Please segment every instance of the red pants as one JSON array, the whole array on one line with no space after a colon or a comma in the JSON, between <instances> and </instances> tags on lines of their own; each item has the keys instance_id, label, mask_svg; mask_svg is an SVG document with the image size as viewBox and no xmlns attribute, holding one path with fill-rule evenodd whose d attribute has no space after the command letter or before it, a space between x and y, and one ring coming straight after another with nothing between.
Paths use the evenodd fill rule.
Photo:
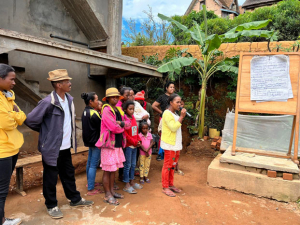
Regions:
<instances>
[{"instance_id":1,"label":"red pants","mask_svg":"<svg viewBox=\"0 0 300 225\"><path fill-rule=\"evenodd\" d=\"M175 167L178 162L180 151L178 151L164 150L164 162L162 170L162 184L163 188L167 188L171 186L173 186L174 176Z\"/></svg>"}]
</instances>

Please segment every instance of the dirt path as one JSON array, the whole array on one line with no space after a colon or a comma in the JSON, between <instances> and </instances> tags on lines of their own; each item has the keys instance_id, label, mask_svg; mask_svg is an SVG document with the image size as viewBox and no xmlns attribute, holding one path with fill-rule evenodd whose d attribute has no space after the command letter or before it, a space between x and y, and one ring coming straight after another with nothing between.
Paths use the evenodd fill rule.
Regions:
<instances>
[{"instance_id":1,"label":"dirt path","mask_svg":"<svg viewBox=\"0 0 300 225\"><path fill-rule=\"evenodd\" d=\"M143 189L136 195L125 194L125 199L119 201L122 203L117 207L108 205L103 202L103 194L96 196L84 196L86 189L86 178L84 172L76 176L78 189L80 190L84 198L96 201L93 207L78 209L71 209L63 193L61 184L58 185L58 195L59 206L64 214L64 218L60 220L53 220L47 215L41 187L28 190L26 197L22 197L16 194L9 194L6 206L6 216L22 217L25 225L76 224L80 225L91 224L179 224L210 224L244 224L269 224L276 225L291 224L295 225L300 224L300 212L296 203L283 203L263 198L258 198L253 196L231 191L209 187L206 183L207 169L212 159L211 157L188 154L183 154L180 159L180 169L184 170L185 176L175 174L175 184L184 191L175 198L166 197L161 191L161 181L160 174L162 163L154 159L152 165L150 174L151 184L145 184ZM98 171L96 180L100 181L102 174L101 170ZM118 181L118 185L123 189L123 184ZM120 193L125 193L121 189Z\"/></svg>"}]
</instances>

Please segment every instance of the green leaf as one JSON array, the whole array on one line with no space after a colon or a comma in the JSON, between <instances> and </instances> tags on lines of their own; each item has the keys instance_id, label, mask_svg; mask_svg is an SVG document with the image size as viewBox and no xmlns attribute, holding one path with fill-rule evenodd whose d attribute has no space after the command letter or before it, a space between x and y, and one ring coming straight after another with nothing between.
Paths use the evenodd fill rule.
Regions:
<instances>
[{"instance_id":1,"label":"green leaf","mask_svg":"<svg viewBox=\"0 0 300 225\"><path fill-rule=\"evenodd\" d=\"M215 34L208 36L205 40L205 45L204 47L203 54L207 54L207 53L219 48L222 43L221 39L220 38L217 34Z\"/></svg>"},{"instance_id":2,"label":"green leaf","mask_svg":"<svg viewBox=\"0 0 300 225\"><path fill-rule=\"evenodd\" d=\"M191 36L197 43L199 45L203 46L204 44L205 34L201 29L200 25L198 24L194 21L193 20L193 25L189 30L189 32Z\"/></svg>"},{"instance_id":3,"label":"green leaf","mask_svg":"<svg viewBox=\"0 0 300 225\"><path fill-rule=\"evenodd\" d=\"M180 57L182 58L177 58L173 59L170 61L164 64L157 69L157 71L161 73L170 72L175 72L177 73L179 68L181 70L182 67L190 65L198 59L191 57Z\"/></svg>"},{"instance_id":4,"label":"green leaf","mask_svg":"<svg viewBox=\"0 0 300 225\"><path fill-rule=\"evenodd\" d=\"M245 30L257 30L265 27L271 22L270 18L269 20L257 21L246 23L239 25L228 32L242 31Z\"/></svg>"},{"instance_id":5,"label":"green leaf","mask_svg":"<svg viewBox=\"0 0 300 225\"><path fill-rule=\"evenodd\" d=\"M181 29L185 32L189 29L188 28L177 21L162 14L158 13L158 17L163 20L165 20L171 23L174 23L177 27Z\"/></svg>"},{"instance_id":6,"label":"green leaf","mask_svg":"<svg viewBox=\"0 0 300 225\"><path fill-rule=\"evenodd\" d=\"M219 65L218 67L217 65L217 70L219 70L223 72L232 72L238 74L238 67L229 65Z\"/></svg>"}]
</instances>

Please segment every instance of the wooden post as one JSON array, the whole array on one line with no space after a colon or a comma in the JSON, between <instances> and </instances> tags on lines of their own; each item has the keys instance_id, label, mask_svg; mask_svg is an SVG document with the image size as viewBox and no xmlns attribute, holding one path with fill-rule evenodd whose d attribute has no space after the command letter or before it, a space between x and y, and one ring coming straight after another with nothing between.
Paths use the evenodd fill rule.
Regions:
<instances>
[{"instance_id":1,"label":"wooden post","mask_svg":"<svg viewBox=\"0 0 300 225\"><path fill-rule=\"evenodd\" d=\"M26 192L23 191L23 167L20 167L16 168L16 183L17 189L16 187L16 192L22 195L22 196L26 196Z\"/></svg>"},{"instance_id":2,"label":"wooden post","mask_svg":"<svg viewBox=\"0 0 300 225\"><path fill-rule=\"evenodd\" d=\"M291 133L290 141L288 154L286 155L291 156L292 145L293 143L293 139L295 132L295 128L296 116L293 116L292 130Z\"/></svg>"},{"instance_id":3,"label":"wooden post","mask_svg":"<svg viewBox=\"0 0 300 225\"><path fill-rule=\"evenodd\" d=\"M234 156L235 156L236 146L237 128L238 126L238 121L239 105L240 87L241 78L242 68L242 63L239 63L238 81L238 86L236 97L235 115L234 125L233 138L232 150L231 155ZM243 56L243 52L240 52L240 60L242 60Z\"/></svg>"}]
</instances>

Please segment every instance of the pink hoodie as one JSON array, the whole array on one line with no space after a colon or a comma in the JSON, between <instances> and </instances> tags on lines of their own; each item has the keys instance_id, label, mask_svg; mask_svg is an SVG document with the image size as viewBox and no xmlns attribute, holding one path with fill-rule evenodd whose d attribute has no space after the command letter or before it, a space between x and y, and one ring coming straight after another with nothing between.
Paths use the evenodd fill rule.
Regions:
<instances>
[{"instance_id":1,"label":"pink hoodie","mask_svg":"<svg viewBox=\"0 0 300 225\"><path fill-rule=\"evenodd\" d=\"M124 128L123 128L119 125L116 122L116 116L114 111L110 105L106 104L105 104L102 109L102 113L101 130L100 137L95 146L99 148L107 148L114 149L115 143L115 134L123 133L123 140L122 145L124 149L126 145L126 137L124 131L130 129L131 125L131 121L125 116L124 117L124 113L118 106L117 108L121 114L122 120L125 124Z\"/></svg>"}]
</instances>

